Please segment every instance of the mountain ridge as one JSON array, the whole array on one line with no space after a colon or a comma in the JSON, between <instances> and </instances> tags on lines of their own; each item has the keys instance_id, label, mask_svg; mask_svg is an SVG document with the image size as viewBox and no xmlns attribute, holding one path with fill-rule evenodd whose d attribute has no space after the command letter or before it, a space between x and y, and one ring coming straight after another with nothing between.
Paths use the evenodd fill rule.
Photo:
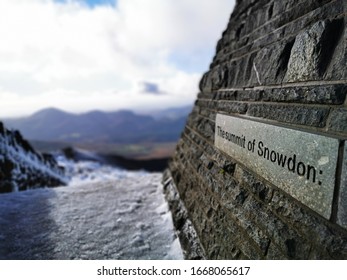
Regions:
<instances>
[{"instance_id":1,"label":"mountain ridge","mask_svg":"<svg viewBox=\"0 0 347 280\"><path fill-rule=\"evenodd\" d=\"M6 126L20 131L27 139L31 140L76 142L124 143L157 142L176 141L184 127L189 110L184 107L166 109L152 114L148 113L138 113L128 110L122 110L110 112L106 112L99 110L93 110L88 112L77 114L71 113L55 108L50 107L39 111L27 117L2 119ZM171 112L166 118L165 112Z\"/></svg>"}]
</instances>

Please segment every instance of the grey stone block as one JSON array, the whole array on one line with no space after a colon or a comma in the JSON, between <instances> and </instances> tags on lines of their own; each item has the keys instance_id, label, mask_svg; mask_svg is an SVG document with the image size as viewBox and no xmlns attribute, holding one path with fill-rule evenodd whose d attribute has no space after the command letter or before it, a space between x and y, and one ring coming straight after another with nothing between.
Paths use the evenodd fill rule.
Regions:
<instances>
[{"instance_id":1,"label":"grey stone block","mask_svg":"<svg viewBox=\"0 0 347 280\"><path fill-rule=\"evenodd\" d=\"M308 30L301 33L296 37L294 45L292 49L291 54L288 65L288 70L285 76L285 81L288 82L304 81L311 80L315 80L319 78L319 68L320 50L319 45L322 39L323 33L326 27L326 23L324 21L320 21L315 24Z\"/></svg>"},{"instance_id":2,"label":"grey stone block","mask_svg":"<svg viewBox=\"0 0 347 280\"><path fill-rule=\"evenodd\" d=\"M247 113L248 115L256 117L269 119L287 123L303 125L318 127L325 127L327 117L329 112L329 108L317 107L312 107L298 106L288 105L266 104L250 104Z\"/></svg>"},{"instance_id":3,"label":"grey stone block","mask_svg":"<svg viewBox=\"0 0 347 280\"><path fill-rule=\"evenodd\" d=\"M317 80L323 77L333 57L343 31L343 20L339 19L334 20L321 20L312 25L309 29L302 32L297 35L291 53L288 65L288 69L284 79L285 82L295 82ZM340 67L339 71L345 71L345 67Z\"/></svg>"},{"instance_id":4,"label":"grey stone block","mask_svg":"<svg viewBox=\"0 0 347 280\"><path fill-rule=\"evenodd\" d=\"M277 89L269 89L264 91L263 96L263 101L278 102L289 102L315 104L343 104L346 97L347 89L346 85L341 84L341 85L322 86L300 87L288 87Z\"/></svg>"},{"instance_id":5,"label":"grey stone block","mask_svg":"<svg viewBox=\"0 0 347 280\"><path fill-rule=\"evenodd\" d=\"M230 102L225 101L221 101L217 103L217 108L219 111L223 111L228 113L232 113L245 114L247 110L248 106L246 103Z\"/></svg>"},{"instance_id":6,"label":"grey stone block","mask_svg":"<svg viewBox=\"0 0 347 280\"><path fill-rule=\"evenodd\" d=\"M338 211L337 220L338 224L339 224L344 227L347 228L347 146L345 142L344 151L344 156L342 170L342 174L340 186L339 200L338 205Z\"/></svg>"},{"instance_id":7,"label":"grey stone block","mask_svg":"<svg viewBox=\"0 0 347 280\"><path fill-rule=\"evenodd\" d=\"M334 110L331 114L331 119L329 125L329 130L337 132L342 132L347 133L347 109L345 108L341 108Z\"/></svg>"},{"instance_id":8,"label":"grey stone block","mask_svg":"<svg viewBox=\"0 0 347 280\"><path fill-rule=\"evenodd\" d=\"M275 44L266 47L260 50L254 60L252 67L252 80L257 82L253 85L260 85L277 84L281 83L283 79L286 72L288 61L290 56L290 52L293 46L294 41L290 40Z\"/></svg>"}]
</instances>

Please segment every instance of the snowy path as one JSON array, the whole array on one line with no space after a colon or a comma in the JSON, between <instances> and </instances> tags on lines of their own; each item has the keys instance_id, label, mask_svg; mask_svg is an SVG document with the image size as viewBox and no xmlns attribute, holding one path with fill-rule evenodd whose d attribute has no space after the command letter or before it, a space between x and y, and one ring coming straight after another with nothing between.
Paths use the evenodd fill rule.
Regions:
<instances>
[{"instance_id":1,"label":"snowy path","mask_svg":"<svg viewBox=\"0 0 347 280\"><path fill-rule=\"evenodd\" d=\"M92 183L52 189L43 189L0 195L0 259L173 259L182 258L179 243L174 237L171 217L163 197L161 183L161 174L139 174L138 176L130 177L104 182Z\"/></svg>"}]
</instances>

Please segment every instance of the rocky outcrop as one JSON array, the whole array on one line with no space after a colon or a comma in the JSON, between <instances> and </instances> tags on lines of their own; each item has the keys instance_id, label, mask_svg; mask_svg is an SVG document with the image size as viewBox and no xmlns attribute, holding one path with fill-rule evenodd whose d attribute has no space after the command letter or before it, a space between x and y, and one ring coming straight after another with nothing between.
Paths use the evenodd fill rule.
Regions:
<instances>
[{"instance_id":1,"label":"rocky outcrop","mask_svg":"<svg viewBox=\"0 0 347 280\"><path fill-rule=\"evenodd\" d=\"M216 54L208 70L203 76L200 83L200 91L168 170L164 177L166 193L187 258L230 259L347 259L347 181L346 177L347 101L347 27L347 6L345 0L287 0L283 1L267 0L238 0L227 27L217 45ZM271 125L279 131L289 128L293 131L302 131L310 135L312 145L316 145L315 135L322 135L338 145L334 152L337 157L334 167L337 171L329 178L332 182L329 195L332 199L326 200L325 207L329 210L326 215L304 203L308 197L299 198L275 183L281 177L285 177L284 170L272 182L261 172L265 167L254 168L241 157L237 158L216 145L217 116L236 120L236 124L248 122L267 128ZM268 143L283 151L285 143L278 142L276 134ZM293 190L298 194L307 189L303 178L299 178L303 184ZM312 201L322 194L318 190L317 195L312 192ZM251 129L244 135L253 135ZM222 138L226 131L221 130ZM296 146L303 145L299 140Z\"/></svg>"},{"instance_id":2,"label":"rocky outcrop","mask_svg":"<svg viewBox=\"0 0 347 280\"><path fill-rule=\"evenodd\" d=\"M64 172L63 168L59 167L54 157L48 154L41 154L36 152L32 147L29 142L24 139L23 138L19 131L11 131L5 128L3 124L0 121L0 193L25 190L37 188L58 186L67 184L67 180L64 176Z\"/></svg>"}]
</instances>

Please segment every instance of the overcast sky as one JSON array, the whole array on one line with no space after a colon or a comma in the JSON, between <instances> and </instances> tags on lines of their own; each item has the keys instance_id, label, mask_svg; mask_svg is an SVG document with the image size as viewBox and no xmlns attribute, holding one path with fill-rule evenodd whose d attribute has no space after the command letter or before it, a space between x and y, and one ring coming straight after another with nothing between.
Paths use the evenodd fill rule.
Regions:
<instances>
[{"instance_id":1,"label":"overcast sky","mask_svg":"<svg viewBox=\"0 0 347 280\"><path fill-rule=\"evenodd\" d=\"M54 107L73 112L81 112L94 109L110 110L123 109L140 109L163 108L190 104L195 100L201 75L207 70L214 54L217 41L225 29L234 5L235 0L69 0L0 0L0 117L27 115L45 107Z\"/></svg>"}]
</instances>

